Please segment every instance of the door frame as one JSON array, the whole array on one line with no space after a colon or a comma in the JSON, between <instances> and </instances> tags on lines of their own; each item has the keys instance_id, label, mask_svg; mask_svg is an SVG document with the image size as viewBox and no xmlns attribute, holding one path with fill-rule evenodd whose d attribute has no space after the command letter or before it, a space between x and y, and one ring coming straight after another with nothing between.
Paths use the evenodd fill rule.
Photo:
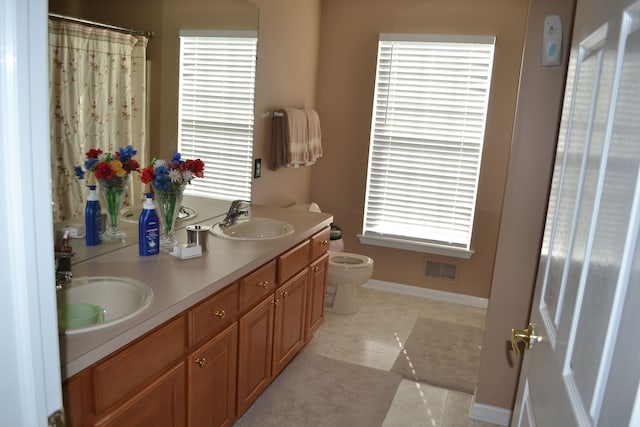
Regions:
<instances>
[{"instance_id":1,"label":"door frame","mask_svg":"<svg viewBox=\"0 0 640 427\"><path fill-rule=\"evenodd\" d=\"M501 425L509 424L520 372L520 359L509 350L511 329L519 325L524 328L528 320L538 264L561 113L575 5L576 0L529 0L529 5L515 118L498 241L485 327L485 334L477 387L470 410L469 418ZM548 15L560 15L563 24L562 62L560 66L544 67L540 66L540 49L544 19Z\"/></svg>"},{"instance_id":2,"label":"door frame","mask_svg":"<svg viewBox=\"0 0 640 427\"><path fill-rule=\"evenodd\" d=\"M3 422L9 425L23 425L38 426L46 425L48 416L62 407L60 364L55 295L53 239L53 227L51 210L48 81L47 65L48 61L47 20L48 3L44 0L1 0L0 5L0 150L0 201L0 230L3 242L0 251L0 270L3 274L0 289L0 334L3 348L0 353L2 409Z\"/></svg>"}]
</instances>

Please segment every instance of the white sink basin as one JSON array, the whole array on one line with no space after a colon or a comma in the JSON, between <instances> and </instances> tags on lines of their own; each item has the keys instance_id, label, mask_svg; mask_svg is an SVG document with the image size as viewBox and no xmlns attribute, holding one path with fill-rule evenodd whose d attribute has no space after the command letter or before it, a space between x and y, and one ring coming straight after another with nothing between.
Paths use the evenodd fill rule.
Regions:
<instances>
[{"instance_id":1,"label":"white sink basin","mask_svg":"<svg viewBox=\"0 0 640 427\"><path fill-rule=\"evenodd\" d=\"M134 279L119 277L97 276L76 278L61 290L57 291L57 299L59 316L72 304L91 304L99 307L102 312L95 324L88 324L81 326L65 327L63 322L59 321L60 330L67 334L72 334L90 331L114 325L134 317L150 305L153 297L152 289L147 285Z\"/></svg>"},{"instance_id":2,"label":"white sink basin","mask_svg":"<svg viewBox=\"0 0 640 427\"><path fill-rule=\"evenodd\" d=\"M234 240L264 240L280 238L293 233L294 227L290 224L286 222L274 219L266 218L252 218L239 220L234 224L223 229L218 223L211 229L211 233L218 237Z\"/></svg>"}]
</instances>

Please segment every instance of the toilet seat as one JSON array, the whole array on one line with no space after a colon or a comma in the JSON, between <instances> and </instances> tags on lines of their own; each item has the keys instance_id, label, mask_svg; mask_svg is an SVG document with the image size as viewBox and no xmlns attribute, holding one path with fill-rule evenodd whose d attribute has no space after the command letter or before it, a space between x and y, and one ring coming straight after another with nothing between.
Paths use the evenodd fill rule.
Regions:
<instances>
[{"instance_id":1,"label":"toilet seat","mask_svg":"<svg viewBox=\"0 0 640 427\"><path fill-rule=\"evenodd\" d=\"M365 269L369 268L373 265L373 261L370 257L363 255L351 253L343 252L335 252L329 251L329 262L330 266L335 266L335 267L348 270L353 269Z\"/></svg>"},{"instance_id":2,"label":"toilet seat","mask_svg":"<svg viewBox=\"0 0 640 427\"><path fill-rule=\"evenodd\" d=\"M351 285L360 286L372 276L373 270L373 260L367 256L359 254L342 252L333 252L329 251L328 285L340 286L349 284Z\"/></svg>"}]
</instances>

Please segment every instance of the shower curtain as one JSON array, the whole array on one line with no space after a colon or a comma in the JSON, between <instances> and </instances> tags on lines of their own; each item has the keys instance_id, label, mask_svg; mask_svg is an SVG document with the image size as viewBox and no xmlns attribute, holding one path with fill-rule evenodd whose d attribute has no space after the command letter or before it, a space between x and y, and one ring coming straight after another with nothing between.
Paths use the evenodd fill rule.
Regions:
<instances>
[{"instance_id":1,"label":"shower curtain","mask_svg":"<svg viewBox=\"0 0 640 427\"><path fill-rule=\"evenodd\" d=\"M75 178L74 167L84 165L85 153L92 148L99 148L106 152L114 152L121 146L132 145L138 152L135 158L142 167L148 163L146 84L146 52L148 38L61 20L49 19L49 99L51 115L50 119L53 216L54 223L83 215L87 196L86 181ZM143 198L143 186L136 173L130 181L129 194L124 205L130 205Z\"/></svg>"}]
</instances>

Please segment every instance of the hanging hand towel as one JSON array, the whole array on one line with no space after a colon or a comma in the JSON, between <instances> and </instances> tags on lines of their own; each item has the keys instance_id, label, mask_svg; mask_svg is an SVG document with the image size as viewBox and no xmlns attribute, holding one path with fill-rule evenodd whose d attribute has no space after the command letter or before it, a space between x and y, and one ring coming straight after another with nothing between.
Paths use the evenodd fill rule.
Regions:
<instances>
[{"instance_id":1,"label":"hanging hand towel","mask_svg":"<svg viewBox=\"0 0 640 427\"><path fill-rule=\"evenodd\" d=\"M274 170L284 166L306 165L309 161L307 116L304 110L292 108L286 108L276 112L281 114L278 114L273 117L272 128L272 140L270 168Z\"/></svg>"},{"instance_id":2,"label":"hanging hand towel","mask_svg":"<svg viewBox=\"0 0 640 427\"><path fill-rule=\"evenodd\" d=\"M287 161L287 166L303 165L309 162L308 137L307 118L306 114L303 110L292 108L285 108L284 120L286 144L288 154Z\"/></svg>"},{"instance_id":3,"label":"hanging hand towel","mask_svg":"<svg viewBox=\"0 0 640 427\"><path fill-rule=\"evenodd\" d=\"M323 152L321 142L321 132L319 114L314 110L305 110L307 122L307 127L309 160L306 165L314 164L316 160L322 156Z\"/></svg>"},{"instance_id":4,"label":"hanging hand towel","mask_svg":"<svg viewBox=\"0 0 640 427\"><path fill-rule=\"evenodd\" d=\"M271 153L269 166L271 170L275 170L287 164L287 156L285 132L284 119L284 110L279 110L274 113L272 123L272 130Z\"/></svg>"}]
</instances>

